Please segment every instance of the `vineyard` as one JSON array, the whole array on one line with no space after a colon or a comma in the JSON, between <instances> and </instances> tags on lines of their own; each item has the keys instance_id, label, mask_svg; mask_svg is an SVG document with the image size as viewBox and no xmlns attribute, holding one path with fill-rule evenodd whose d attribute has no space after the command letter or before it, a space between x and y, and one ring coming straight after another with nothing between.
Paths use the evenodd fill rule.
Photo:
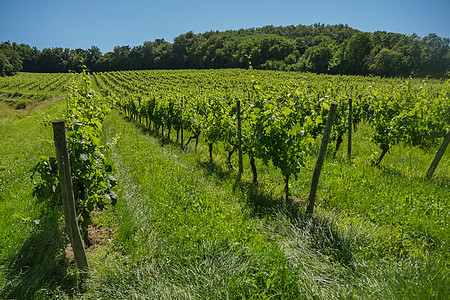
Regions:
<instances>
[{"instance_id":1,"label":"vineyard","mask_svg":"<svg viewBox=\"0 0 450 300\"><path fill-rule=\"evenodd\" d=\"M86 172L73 178L90 178L89 188L114 198L114 208L99 212L107 202L90 195L77 202L80 224L86 230L91 223L89 214L100 215L94 222L117 232L109 248L87 254L93 262L93 277L87 283L86 297L139 298L243 298L255 299L304 297L321 299L340 298L419 298L444 299L448 282L450 171L450 156L443 146L450 137L450 81L422 79L388 79L354 76L338 76L255 70L244 70L121 71L91 74L89 83L81 74L41 74L23 73L0 80L0 139L14 146L21 136L29 135L25 147L35 152L29 162L14 164L19 158L10 146L0 150L0 225L6 229L0 231L0 256L0 295L35 297L43 292L50 298L60 293L79 297L84 291L55 290L52 282L32 288L19 280L31 277L24 268L12 281L8 271L26 236L43 231L44 225L28 221L42 219L51 210L48 224L58 223L57 214L40 201L39 208L18 208L37 195L29 186L16 204L6 203L23 180L27 181L40 156L51 156L51 149L43 136L32 142L33 129L47 132L41 123L63 115L68 121L75 164ZM337 109L331 129L330 141L318 187L315 213L308 217L305 212L312 176L330 107L335 104ZM68 94L71 84L85 87L78 95L40 107L49 98ZM89 175L104 167L89 162L98 157L117 178L106 175ZM150 278L140 287L133 276ZM73 98L82 102L83 109L75 107ZM54 172L40 168L40 176ZM6 230L18 226L11 234ZM29 289L22 295L23 285ZM95 142L86 142L90 135ZM13 247L15 237L20 241Z\"/></svg>"},{"instance_id":2,"label":"vineyard","mask_svg":"<svg viewBox=\"0 0 450 300\"><path fill-rule=\"evenodd\" d=\"M177 73L169 72L113 72L94 75L97 86L104 96L112 98L127 115L144 124L149 128L164 133L165 127L169 138L171 129L175 129L178 138L180 132L188 131L197 138L202 133L210 148L217 142L222 142L232 153L237 147L236 103L239 99L242 103L244 152L251 156L274 162L282 159L280 169L284 175L296 174L298 162L303 161L298 155L309 151L302 148L302 144L312 144L312 140L322 133L326 114L332 102L338 103L339 109L333 128L333 140L337 141L335 153L339 148L347 128L349 99L354 99L352 118L356 128L361 121L372 126L372 139L382 152L375 164L379 164L391 147L399 143L426 148L437 143L448 132L450 121L449 82L444 83L421 81L378 80L365 82L352 77L301 75L297 77L287 73L254 72L251 79L245 72L235 70L218 73L213 71Z\"/></svg>"}]
</instances>

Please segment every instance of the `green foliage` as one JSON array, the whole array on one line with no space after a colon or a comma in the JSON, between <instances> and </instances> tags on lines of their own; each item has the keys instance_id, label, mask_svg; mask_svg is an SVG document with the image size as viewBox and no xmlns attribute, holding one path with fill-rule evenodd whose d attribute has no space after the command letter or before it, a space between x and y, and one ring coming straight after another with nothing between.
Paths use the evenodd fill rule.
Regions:
<instances>
[{"instance_id":1,"label":"green foliage","mask_svg":"<svg viewBox=\"0 0 450 300\"><path fill-rule=\"evenodd\" d=\"M449 95L449 86L447 81L440 89L435 91L437 97L434 101L429 99L426 90L426 86L421 86L417 91L412 87L410 81L406 80L402 85L393 88L389 94L374 93L374 97L368 99L367 112L367 120L372 124L373 130L372 140L385 152L389 150L392 146L401 142L420 147L427 148L438 143L438 140L444 137L448 126L448 115L450 111L447 100L443 100ZM382 158L383 154L377 163L379 164Z\"/></svg>"},{"instance_id":2,"label":"green foliage","mask_svg":"<svg viewBox=\"0 0 450 300\"><path fill-rule=\"evenodd\" d=\"M437 78L448 77L450 54L449 39L432 34L421 38L414 34L410 36L394 33L380 31L372 33L362 32L343 24L335 25L314 24L310 26L301 25L280 27L266 26L259 28L241 29L236 31L230 30L224 32L214 31L195 34L191 31L175 37L173 44L160 38L134 47L126 46L116 46L113 51L102 54L97 47L93 46L89 49L45 48L41 51L28 45L6 43L23 62L23 70L29 72L65 72L72 71L81 72L83 63L91 71L109 71L155 69L198 69L247 68L249 56L256 69L303 71L309 71L318 73L393 76L429 76ZM4 60L0 58L0 66L5 65ZM9 60L8 68L14 64Z\"/></svg>"},{"instance_id":3,"label":"green foliage","mask_svg":"<svg viewBox=\"0 0 450 300\"><path fill-rule=\"evenodd\" d=\"M354 34L351 38L340 45L338 51L336 51L333 66L333 71L342 74L348 74L355 75L359 74L366 75L368 72L368 62L372 47L369 33L359 32Z\"/></svg>"},{"instance_id":4,"label":"green foliage","mask_svg":"<svg viewBox=\"0 0 450 300\"><path fill-rule=\"evenodd\" d=\"M42 157L39 162L36 166L33 172L32 179L36 173L40 175L41 181L35 182L35 186L33 192L33 196L35 196L39 199L46 200L50 200L49 202L51 206L55 206L56 204L61 203L61 188L59 184L58 175L58 169L57 164L56 157Z\"/></svg>"},{"instance_id":5,"label":"green foliage","mask_svg":"<svg viewBox=\"0 0 450 300\"><path fill-rule=\"evenodd\" d=\"M298 101L298 95L289 93L289 91L283 91L279 94L273 95L265 95L258 85L253 80L254 98L254 105L251 110L250 120L251 134L255 136L254 146L256 156L267 162L271 160L274 166L280 169L283 176L286 177L297 174L302 166L304 166L306 157L309 153L309 145L313 140L308 129L311 123L302 119L297 116L303 115L302 106Z\"/></svg>"},{"instance_id":6,"label":"green foliage","mask_svg":"<svg viewBox=\"0 0 450 300\"><path fill-rule=\"evenodd\" d=\"M2 53L0 53L0 76L11 75L12 75L13 71L13 67L10 63L7 57Z\"/></svg>"},{"instance_id":7,"label":"green foliage","mask_svg":"<svg viewBox=\"0 0 450 300\"><path fill-rule=\"evenodd\" d=\"M313 46L307 49L304 56L305 64L305 70L317 73L327 73L329 69L331 61L333 57L333 49L326 45L316 45L318 46Z\"/></svg>"},{"instance_id":8,"label":"green foliage","mask_svg":"<svg viewBox=\"0 0 450 300\"><path fill-rule=\"evenodd\" d=\"M22 60L18 53L15 51L9 42L4 42L0 44L0 77L5 76L10 76L15 74L22 69Z\"/></svg>"},{"instance_id":9,"label":"green foliage","mask_svg":"<svg viewBox=\"0 0 450 300\"><path fill-rule=\"evenodd\" d=\"M374 57L374 63L370 67L370 71L378 75L385 76L393 76L405 74L406 60L403 54L396 51L384 48Z\"/></svg>"},{"instance_id":10,"label":"green foliage","mask_svg":"<svg viewBox=\"0 0 450 300\"><path fill-rule=\"evenodd\" d=\"M334 156L338 151L348 127L348 99L353 98L353 124L367 122L373 127L372 141L380 147L382 152L375 164L380 164L382 159L394 145L405 143L426 148L437 144L448 129L448 83L416 80L405 81L394 79L389 80L373 79L358 80L354 77L330 77L301 74L275 73L271 77L264 73L259 73L251 68L251 75L244 71L228 70L220 72L208 71L195 72L183 70L179 73L183 81L171 71L149 72L121 72L96 74L95 78L106 95L117 93L119 107L136 120L148 120L147 126L153 125L153 130L167 130L168 138L172 127L192 134L187 144L195 137L196 143L201 132L210 147L210 161L213 157L213 145L222 143L231 157L237 146L236 99L241 99L242 121L242 149L251 159L258 158L279 168L286 180L300 171L313 140L322 134L329 106L333 101L339 104L330 139L336 142ZM320 45L331 41L316 39ZM156 80L160 80L161 88L154 86ZM256 180L256 169L251 166Z\"/></svg>"},{"instance_id":11,"label":"green foliage","mask_svg":"<svg viewBox=\"0 0 450 300\"><path fill-rule=\"evenodd\" d=\"M109 174L112 166L107 165L104 155L105 149L100 142L103 121L110 107L90 87L90 80L88 74L83 74L83 82L78 86L73 80L68 97L66 123L68 149L70 154L71 168L75 202L80 225L85 229L91 221L90 213L95 209L103 209L106 204L115 204L117 196L114 191L117 187L115 178ZM43 201L51 199L53 203L60 199L56 163L56 157L42 158L33 171L41 177L36 183L33 194Z\"/></svg>"},{"instance_id":12,"label":"green foliage","mask_svg":"<svg viewBox=\"0 0 450 300\"><path fill-rule=\"evenodd\" d=\"M304 62L304 70L313 72L318 73L325 73L329 72L332 62L333 57L336 50L336 45L335 41L328 36L317 36L313 39L311 47L307 48L302 58Z\"/></svg>"}]
</instances>

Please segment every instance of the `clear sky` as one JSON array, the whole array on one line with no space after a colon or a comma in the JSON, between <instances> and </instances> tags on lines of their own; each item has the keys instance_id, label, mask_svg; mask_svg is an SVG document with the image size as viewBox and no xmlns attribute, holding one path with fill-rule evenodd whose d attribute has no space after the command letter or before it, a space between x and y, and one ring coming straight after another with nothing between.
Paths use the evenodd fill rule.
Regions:
<instances>
[{"instance_id":1,"label":"clear sky","mask_svg":"<svg viewBox=\"0 0 450 300\"><path fill-rule=\"evenodd\" d=\"M173 0L146 1L142 0L72 0L0 0L0 40L28 44L39 49L57 47L86 49L94 45L99 47L102 52L112 51L114 46L121 45L135 46L160 38L172 42L174 37L192 30L195 34L209 31L261 27L265 25L283 26L292 25L310 25L315 23L330 24L347 24L353 28L368 32L379 31L387 31L410 35L414 33L422 37L430 33L435 33L440 36L450 38L450 0L385 0L369 1L343 0L339 1L327 0L261 0L257 1L231 0L216 1L196 0L187 1Z\"/></svg>"}]
</instances>

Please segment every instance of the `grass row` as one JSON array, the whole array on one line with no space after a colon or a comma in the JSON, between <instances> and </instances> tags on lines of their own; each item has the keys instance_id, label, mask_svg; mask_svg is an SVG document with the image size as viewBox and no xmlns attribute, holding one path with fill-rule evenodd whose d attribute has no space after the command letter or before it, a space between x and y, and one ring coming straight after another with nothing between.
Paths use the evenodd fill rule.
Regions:
<instances>
[{"instance_id":1,"label":"grass row","mask_svg":"<svg viewBox=\"0 0 450 300\"><path fill-rule=\"evenodd\" d=\"M32 195L32 182L31 177L33 168L37 163L41 155L51 155L53 150L52 145L48 141L52 136L51 128L42 125L42 121L46 119L61 118L64 104L60 102L43 105L31 110L16 112L0 101L0 271L0 299L23 299L30 298L37 290L49 287L56 287L64 281L67 271L62 259L62 250L66 241L63 234L60 230L60 210L51 208L45 203L38 203Z\"/></svg>"}]
</instances>

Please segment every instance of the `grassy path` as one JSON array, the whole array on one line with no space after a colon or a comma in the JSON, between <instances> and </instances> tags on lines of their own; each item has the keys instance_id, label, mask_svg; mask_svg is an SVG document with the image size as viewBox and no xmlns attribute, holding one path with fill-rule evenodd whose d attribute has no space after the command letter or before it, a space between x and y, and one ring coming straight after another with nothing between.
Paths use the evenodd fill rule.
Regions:
<instances>
[{"instance_id":1,"label":"grassy path","mask_svg":"<svg viewBox=\"0 0 450 300\"><path fill-rule=\"evenodd\" d=\"M32 183L31 176L33 167L38 163L40 156L51 155L53 148L52 144L47 141L53 137L51 127L45 127L41 121L61 118L65 102L59 102L49 106L44 104L39 109L16 112L0 103L4 115L0 115L0 281L0 298L5 299L11 298L16 299L31 298L37 290L48 287L51 281L55 286L62 283L58 281L65 276L65 270L60 266L61 251L65 241L59 229L59 211L49 208L46 204L38 203L32 195Z\"/></svg>"}]
</instances>

